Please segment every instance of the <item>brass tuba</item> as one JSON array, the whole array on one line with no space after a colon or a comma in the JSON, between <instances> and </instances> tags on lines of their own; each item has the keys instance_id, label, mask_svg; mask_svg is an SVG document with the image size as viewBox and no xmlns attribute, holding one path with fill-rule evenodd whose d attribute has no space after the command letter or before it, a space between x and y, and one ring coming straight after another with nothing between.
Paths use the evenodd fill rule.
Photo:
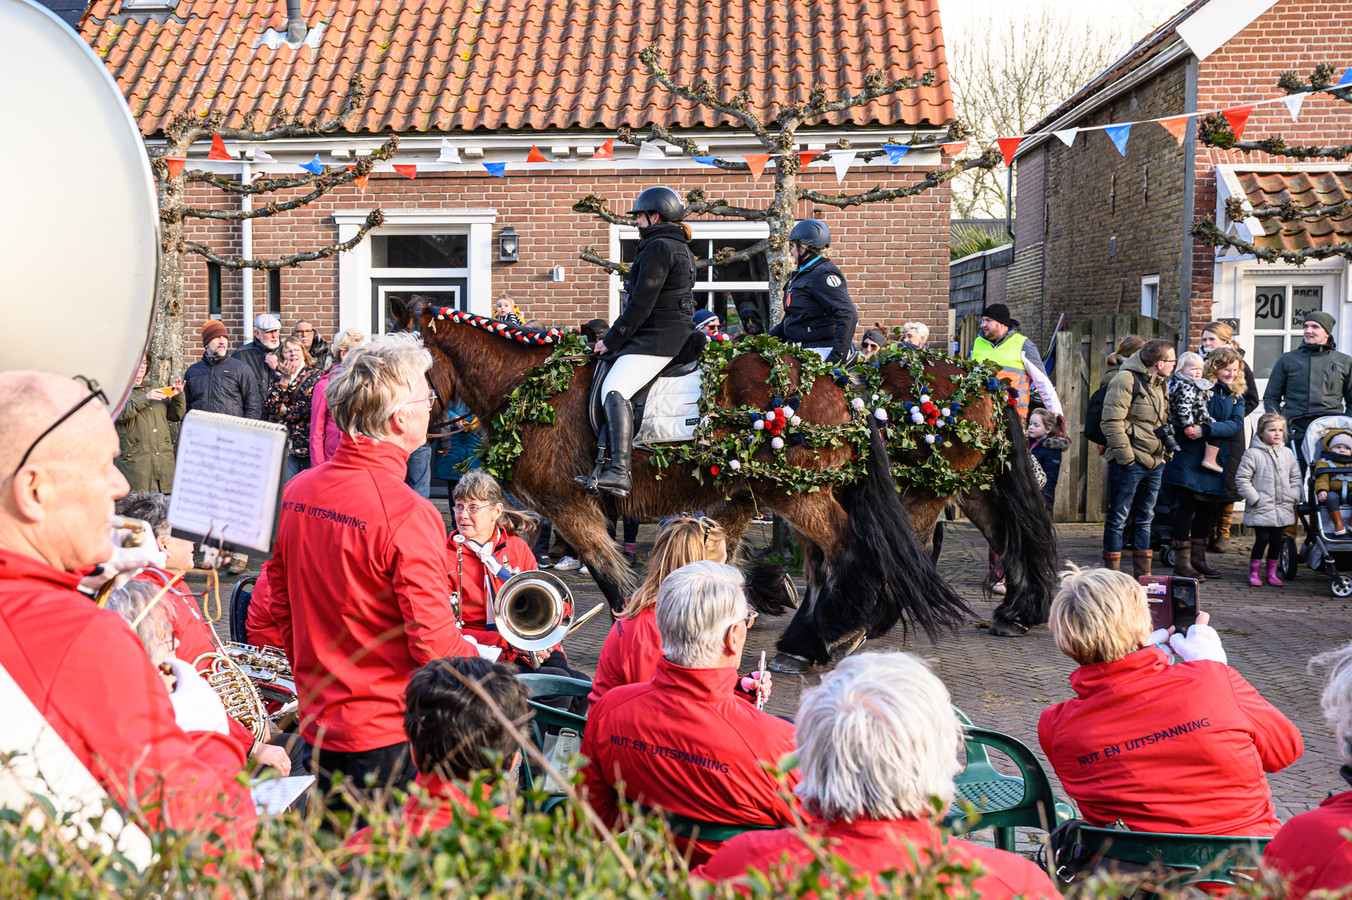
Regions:
<instances>
[{"instance_id":1,"label":"brass tuba","mask_svg":"<svg viewBox=\"0 0 1352 900\"><path fill-rule=\"evenodd\" d=\"M507 643L527 656L537 668L549 650L558 645L569 632L573 623L574 605L571 590L563 580L548 572L532 570L514 575L503 583L494 600L495 621L499 632Z\"/></svg>"}]
</instances>

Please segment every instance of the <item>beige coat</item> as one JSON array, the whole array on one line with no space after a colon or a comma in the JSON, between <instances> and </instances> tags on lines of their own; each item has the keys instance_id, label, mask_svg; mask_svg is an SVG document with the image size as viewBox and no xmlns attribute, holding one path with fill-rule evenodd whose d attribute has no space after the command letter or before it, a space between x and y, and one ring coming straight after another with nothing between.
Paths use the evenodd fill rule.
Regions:
<instances>
[{"instance_id":1,"label":"beige coat","mask_svg":"<svg viewBox=\"0 0 1352 900\"><path fill-rule=\"evenodd\" d=\"M1287 446L1272 447L1255 434L1236 471L1235 481L1237 492L1245 500L1244 525L1259 527L1284 527L1296 523L1295 507L1301 497L1301 478L1294 452Z\"/></svg>"},{"instance_id":2,"label":"beige coat","mask_svg":"<svg viewBox=\"0 0 1352 900\"><path fill-rule=\"evenodd\" d=\"M1147 370L1138 352L1126 360L1110 383L1104 398L1101 421L1103 434L1108 440L1106 458L1125 467L1135 462L1152 469L1165 461L1165 447L1154 431L1168 421L1169 404L1163 377Z\"/></svg>"}]
</instances>

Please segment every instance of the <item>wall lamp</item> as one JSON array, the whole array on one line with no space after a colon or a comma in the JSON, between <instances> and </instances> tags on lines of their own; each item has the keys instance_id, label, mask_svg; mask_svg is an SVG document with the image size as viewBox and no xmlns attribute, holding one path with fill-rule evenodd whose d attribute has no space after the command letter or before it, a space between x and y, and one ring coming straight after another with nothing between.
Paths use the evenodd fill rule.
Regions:
<instances>
[{"instance_id":1,"label":"wall lamp","mask_svg":"<svg viewBox=\"0 0 1352 900\"><path fill-rule=\"evenodd\" d=\"M506 226L499 234L499 261L513 263L519 261L519 237L512 226Z\"/></svg>"}]
</instances>

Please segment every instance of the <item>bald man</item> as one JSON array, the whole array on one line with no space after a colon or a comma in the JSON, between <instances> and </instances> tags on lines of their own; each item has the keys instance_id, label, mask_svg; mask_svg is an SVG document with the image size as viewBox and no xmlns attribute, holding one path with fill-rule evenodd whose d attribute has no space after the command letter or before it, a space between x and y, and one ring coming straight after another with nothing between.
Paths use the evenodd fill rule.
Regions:
<instances>
[{"instance_id":1,"label":"bald man","mask_svg":"<svg viewBox=\"0 0 1352 900\"><path fill-rule=\"evenodd\" d=\"M127 622L76 590L83 574L113 555L109 521L115 499L127 492L128 484L114 464L120 444L103 395L72 379L37 371L0 372L0 627L0 662L50 725L116 802L150 830L168 827L203 838L215 833L234 849L251 853L251 835L256 818L248 790L237 782L248 749L221 728L219 701L199 694L206 684L181 677L174 701Z\"/></svg>"}]
</instances>

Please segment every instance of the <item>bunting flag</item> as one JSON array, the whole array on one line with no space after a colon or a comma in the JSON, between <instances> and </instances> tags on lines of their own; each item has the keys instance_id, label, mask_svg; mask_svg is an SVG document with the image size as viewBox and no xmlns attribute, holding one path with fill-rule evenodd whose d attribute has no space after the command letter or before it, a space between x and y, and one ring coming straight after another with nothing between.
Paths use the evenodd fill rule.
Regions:
<instances>
[{"instance_id":1,"label":"bunting flag","mask_svg":"<svg viewBox=\"0 0 1352 900\"><path fill-rule=\"evenodd\" d=\"M1072 146L1080 128L1071 128L1054 132L1054 135L1068 147Z\"/></svg>"},{"instance_id":2,"label":"bunting flag","mask_svg":"<svg viewBox=\"0 0 1352 900\"><path fill-rule=\"evenodd\" d=\"M890 144L884 144L883 149L887 152L890 164L898 164L910 150L910 146Z\"/></svg>"},{"instance_id":3,"label":"bunting flag","mask_svg":"<svg viewBox=\"0 0 1352 900\"><path fill-rule=\"evenodd\" d=\"M231 160L232 157L226 148L224 142L219 135L213 135L212 140L212 146L207 158L210 160Z\"/></svg>"},{"instance_id":4,"label":"bunting flag","mask_svg":"<svg viewBox=\"0 0 1352 900\"><path fill-rule=\"evenodd\" d=\"M1121 155L1125 157L1130 131L1133 123L1120 123L1105 127L1104 131L1111 140Z\"/></svg>"},{"instance_id":5,"label":"bunting flag","mask_svg":"<svg viewBox=\"0 0 1352 900\"><path fill-rule=\"evenodd\" d=\"M482 164L489 174L495 177L501 178L505 178L505 174L506 162L496 162L494 163L486 162Z\"/></svg>"},{"instance_id":6,"label":"bunting flag","mask_svg":"<svg viewBox=\"0 0 1352 900\"><path fill-rule=\"evenodd\" d=\"M1005 166L1008 167L1011 163L1014 156L1025 135L1019 135L1017 136L998 138L996 142L1002 154Z\"/></svg>"},{"instance_id":7,"label":"bunting flag","mask_svg":"<svg viewBox=\"0 0 1352 900\"><path fill-rule=\"evenodd\" d=\"M300 164L300 168L317 175L324 171L324 166L320 159L320 155L316 153L311 161Z\"/></svg>"},{"instance_id":8,"label":"bunting flag","mask_svg":"<svg viewBox=\"0 0 1352 900\"><path fill-rule=\"evenodd\" d=\"M799 163L800 169L805 168L820 154L820 151L812 150L808 151L801 151L797 154Z\"/></svg>"},{"instance_id":9,"label":"bunting flag","mask_svg":"<svg viewBox=\"0 0 1352 900\"><path fill-rule=\"evenodd\" d=\"M1158 120L1160 125L1174 137L1179 147L1183 144L1190 115L1181 115Z\"/></svg>"},{"instance_id":10,"label":"bunting flag","mask_svg":"<svg viewBox=\"0 0 1352 900\"><path fill-rule=\"evenodd\" d=\"M533 144L526 160L527 163L545 163L552 162Z\"/></svg>"},{"instance_id":11,"label":"bunting flag","mask_svg":"<svg viewBox=\"0 0 1352 900\"><path fill-rule=\"evenodd\" d=\"M1298 119L1305 99L1308 95L1304 93L1292 94L1282 98L1288 110L1290 117L1294 120Z\"/></svg>"},{"instance_id":12,"label":"bunting flag","mask_svg":"<svg viewBox=\"0 0 1352 900\"><path fill-rule=\"evenodd\" d=\"M744 158L750 171L753 182L758 182L762 176L765 168L770 158L770 154L767 153L763 154L745 154Z\"/></svg>"},{"instance_id":13,"label":"bunting flag","mask_svg":"<svg viewBox=\"0 0 1352 900\"><path fill-rule=\"evenodd\" d=\"M590 157L594 160L614 160L614 139L612 136Z\"/></svg>"},{"instance_id":14,"label":"bunting flag","mask_svg":"<svg viewBox=\"0 0 1352 900\"><path fill-rule=\"evenodd\" d=\"M958 141L956 142L948 142L940 144L941 151L944 155L955 156L962 152L968 145L969 141Z\"/></svg>"},{"instance_id":15,"label":"bunting flag","mask_svg":"<svg viewBox=\"0 0 1352 900\"><path fill-rule=\"evenodd\" d=\"M441 142L440 147L438 162L450 163L457 164L461 163L458 149L448 140L443 138Z\"/></svg>"},{"instance_id":16,"label":"bunting flag","mask_svg":"<svg viewBox=\"0 0 1352 900\"><path fill-rule=\"evenodd\" d=\"M355 175L352 181L354 185L358 188L361 193L365 193L369 180L369 174L364 175ZM345 167L350 171L355 171L357 165L353 164L349 164Z\"/></svg>"},{"instance_id":17,"label":"bunting flag","mask_svg":"<svg viewBox=\"0 0 1352 900\"><path fill-rule=\"evenodd\" d=\"M277 161L264 150L260 147L255 147L252 151L252 161L256 163L273 163Z\"/></svg>"},{"instance_id":18,"label":"bunting flag","mask_svg":"<svg viewBox=\"0 0 1352 900\"><path fill-rule=\"evenodd\" d=\"M842 182L848 170L855 160L856 155L856 151L852 150L846 151L836 151L831 154L831 161L834 167L838 182Z\"/></svg>"},{"instance_id":19,"label":"bunting flag","mask_svg":"<svg viewBox=\"0 0 1352 900\"><path fill-rule=\"evenodd\" d=\"M175 177L183 170L186 163L186 157L163 157L169 177Z\"/></svg>"},{"instance_id":20,"label":"bunting flag","mask_svg":"<svg viewBox=\"0 0 1352 900\"><path fill-rule=\"evenodd\" d=\"M1236 140L1241 140L1247 122L1255 107L1254 103L1225 110L1222 114L1231 126Z\"/></svg>"},{"instance_id":21,"label":"bunting flag","mask_svg":"<svg viewBox=\"0 0 1352 900\"><path fill-rule=\"evenodd\" d=\"M713 166L717 164L718 157L712 156L692 156L693 161L703 165Z\"/></svg>"},{"instance_id":22,"label":"bunting flag","mask_svg":"<svg viewBox=\"0 0 1352 900\"><path fill-rule=\"evenodd\" d=\"M417 166L413 164L395 164L391 167L398 173L409 179L415 179L417 174Z\"/></svg>"},{"instance_id":23,"label":"bunting flag","mask_svg":"<svg viewBox=\"0 0 1352 900\"><path fill-rule=\"evenodd\" d=\"M642 159L646 158L651 159L665 159L666 157L662 147L657 143L649 141L640 144L638 152L638 158Z\"/></svg>"},{"instance_id":24,"label":"bunting flag","mask_svg":"<svg viewBox=\"0 0 1352 900\"><path fill-rule=\"evenodd\" d=\"M1348 67L1344 72L1340 80L1336 86L1340 88L1352 85L1352 67Z\"/></svg>"}]
</instances>

